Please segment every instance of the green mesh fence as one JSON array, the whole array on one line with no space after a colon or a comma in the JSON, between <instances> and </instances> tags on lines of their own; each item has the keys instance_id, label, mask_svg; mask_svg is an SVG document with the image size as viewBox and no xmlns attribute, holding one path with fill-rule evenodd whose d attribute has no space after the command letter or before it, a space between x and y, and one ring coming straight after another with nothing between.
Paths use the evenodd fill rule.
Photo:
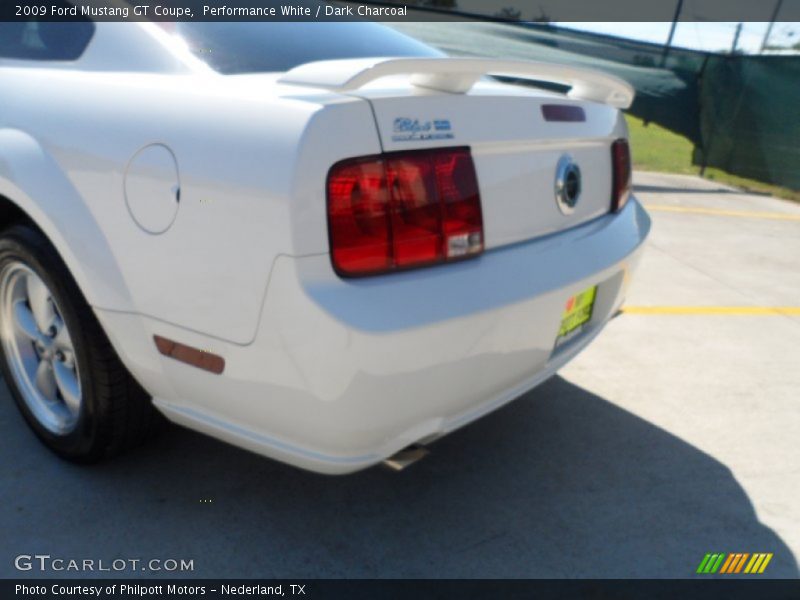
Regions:
<instances>
[{"instance_id":1,"label":"green mesh fence","mask_svg":"<svg viewBox=\"0 0 800 600\"><path fill-rule=\"evenodd\" d=\"M393 23L394 27L456 56L480 56L527 59L585 66L605 71L621 77L635 87L637 95L630 114L654 122L690 139L695 144L694 163L714 166L735 174L800 190L800 58L771 56L763 57L723 56L672 47L665 56L663 46L548 26L477 22L445 22Z\"/></svg>"},{"instance_id":2,"label":"green mesh fence","mask_svg":"<svg viewBox=\"0 0 800 600\"><path fill-rule=\"evenodd\" d=\"M714 56L710 58L702 78L700 88L700 111L701 143L696 145L694 162L720 168L731 173L800 190L800 58L784 56L746 57Z\"/></svg>"}]
</instances>

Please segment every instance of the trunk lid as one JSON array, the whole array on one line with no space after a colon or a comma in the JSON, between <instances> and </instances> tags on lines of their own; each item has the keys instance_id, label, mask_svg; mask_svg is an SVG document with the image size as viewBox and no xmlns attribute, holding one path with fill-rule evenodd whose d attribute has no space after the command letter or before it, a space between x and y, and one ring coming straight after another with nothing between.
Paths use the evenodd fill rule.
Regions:
<instances>
[{"instance_id":1,"label":"trunk lid","mask_svg":"<svg viewBox=\"0 0 800 600\"><path fill-rule=\"evenodd\" d=\"M630 106L634 92L628 84L612 76L582 68L522 61L483 59L405 59L377 58L327 61L304 64L280 77L280 83L317 87L361 98L370 103L383 152L391 152L468 145L474 160L482 202L485 247L490 248L519 242L570 228L610 212L612 189L611 143L628 133L618 108ZM565 95L484 79L487 73L560 84L569 89ZM557 194L557 180L568 172L571 180L568 193Z\"/></svg>"},{"instance_id":2,"label":"trunk lid","mask_svg":"<svg viewBox=\"0 0 800 600\"><path fill-rule=\"evenodd\" d=\"M617 138L617 110L602 104L566 99L562 96L536 93L506 85L483 84L465 94L369 89L360 90L356 93L371 103L383 150L389 152L451 146L469 146L474 160L481 197L486 248L491 248L523 241L573 227L610 212L612 185L611 142ZM556 189L559 167L570 164L577 166L580 189L574 208L558 203ZM543 114L564 111L545 107L573 107L573 114L585 114L584 121L549 121Z\"/></svg>"}]
</instances>

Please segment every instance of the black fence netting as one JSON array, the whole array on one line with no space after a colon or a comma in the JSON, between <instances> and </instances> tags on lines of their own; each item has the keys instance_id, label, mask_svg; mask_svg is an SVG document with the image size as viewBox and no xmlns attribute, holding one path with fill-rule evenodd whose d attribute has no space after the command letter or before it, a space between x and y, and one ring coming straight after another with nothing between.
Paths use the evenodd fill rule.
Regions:
<instances>
[{"instance_id":1,"label":"black fence netting","mask_svg":"<svg viewBox=\"0 0 800 600\"><path fill-rule=\"evenodd\" d=\"M721 55L678 48L665 49L660 45L566 29L549 25L476 22L451 23L435 22L395 23L391 26L456 56L482 56L526 59L585 66L605 71L625 79L637 90L636 100L628 112L647 121L655 122L691 140L695 144L694 164L718 167L731 173L800 190L800 76L800 58L779 56L750 57Z\"/></svg>"}]
</instances>

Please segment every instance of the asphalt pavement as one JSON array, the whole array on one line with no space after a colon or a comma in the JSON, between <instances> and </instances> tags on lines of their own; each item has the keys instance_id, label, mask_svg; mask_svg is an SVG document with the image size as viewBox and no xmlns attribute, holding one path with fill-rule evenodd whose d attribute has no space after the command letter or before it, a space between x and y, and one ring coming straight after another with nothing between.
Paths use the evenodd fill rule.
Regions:
<instances>
[{"instance_id":1,"label":"asphalt pavement","mask_svg":"<svg viewBox=\"0 0 800 600\"><path fill-rule=\"evenodd\" d=\"M16 571L14 561L18 555L47 554L54 558L103 560L108 567L114 559L193 560L192 573L129 571L94 575L292 578L325 577L689 577L707 552L774 553L762 577L797 577L800 533L800 205L745 193L694 177L636 173L637 195L654 217L652 235L623 314L613 320L595 342L556 377L497 412L431 445L431 455L399 474L378 468L342 478L313 475L248 453L181 428L172 428L148 446L96 467L78 467L55 458L29 433L3 385L0 391L0 577L40 577L42 573ZM85 576L89 573L49 572L45 576Z\"/></svg>"}]
</instances>

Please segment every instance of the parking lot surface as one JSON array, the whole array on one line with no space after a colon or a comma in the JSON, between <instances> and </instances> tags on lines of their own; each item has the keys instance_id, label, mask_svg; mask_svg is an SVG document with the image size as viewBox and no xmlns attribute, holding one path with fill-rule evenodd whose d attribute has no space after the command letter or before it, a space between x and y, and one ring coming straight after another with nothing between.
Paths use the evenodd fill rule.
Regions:
<instances>
[{"instance_id":1,"label":"parking lot surface","mask_svg":"<svg viewBox=\"0 0 800 600\"><path fill-rule=\"evenodd\" d=\"M691 577L706 552L774 553L762 577L798 577L800 529L800 206L767 197L746 194L693 177L636 173L637 196L652 211L653 232L625 309L587 350L551 380L501 410L435 443L428 457L399 474L378 468L340 478L312 475L175 427L146 447L95 467L78 467L56 459L29 433L3 385L0 391L0 532L0 578L44 575L14 570L14 556L39 553L67 559L193 559L194 572L171 575L203 577ZM163 576L162 572L122 572L121 576ZM44 576L84 576L88 573L50 572Z\"/></svg>"}]
</instances>

